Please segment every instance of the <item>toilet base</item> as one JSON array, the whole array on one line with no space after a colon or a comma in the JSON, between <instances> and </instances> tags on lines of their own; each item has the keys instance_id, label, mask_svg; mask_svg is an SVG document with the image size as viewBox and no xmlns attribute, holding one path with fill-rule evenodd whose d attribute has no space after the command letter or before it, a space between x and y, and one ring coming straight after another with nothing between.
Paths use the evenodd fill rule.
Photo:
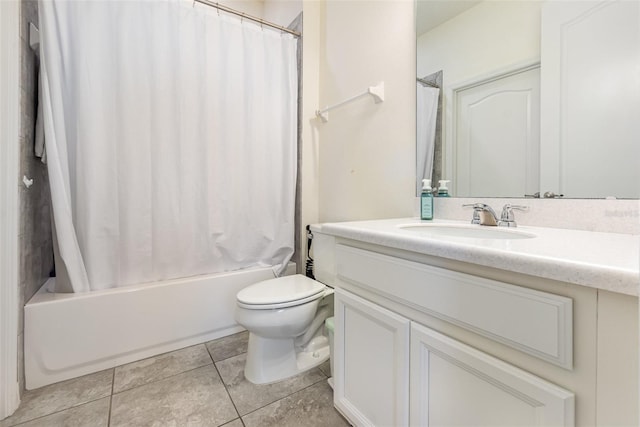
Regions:
<instances>
[{"instance_id":1,"label":"toilet base","mask_svg":"<svg viewBox=\"0 0 640 427\"><path fill-rule=\"evenodd\" d=\"M329 345L328 338L322 335L315 337L303 348L295 348L294 339L275 339L260 337L250 332L246 364L244 374L246 379L255 384L267 384L283 380L318 366L329 359Z\"/></svg>"}]
</instances>

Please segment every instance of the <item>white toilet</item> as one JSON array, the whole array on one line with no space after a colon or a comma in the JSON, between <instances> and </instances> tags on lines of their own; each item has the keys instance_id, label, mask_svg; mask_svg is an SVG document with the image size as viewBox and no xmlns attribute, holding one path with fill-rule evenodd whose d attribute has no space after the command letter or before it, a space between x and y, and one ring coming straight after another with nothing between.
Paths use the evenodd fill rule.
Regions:
<instances>
[{"instance_id":1,"label":"white toilet","mask_svg":"<svg viewBox=\"0 0 640 427\"><path fill-rule=\"evenodd\" d=\"M333 315L332 298L324 298L334 293L332 289L308 277L298 274L259 282L241 290L237 295L236 321L250 332L244 376L252 383L261 384L276 382L305 371L321 364L329 358L329 340L323 333L324 320Z\"/></svg>"}]
</instances>

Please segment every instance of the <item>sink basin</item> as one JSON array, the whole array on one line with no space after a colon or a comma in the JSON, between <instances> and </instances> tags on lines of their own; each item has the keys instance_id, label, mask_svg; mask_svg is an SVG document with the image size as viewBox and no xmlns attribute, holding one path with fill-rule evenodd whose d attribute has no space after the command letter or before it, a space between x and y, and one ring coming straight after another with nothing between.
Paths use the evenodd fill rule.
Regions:
<instances>
[{"instance_id":1,"label":"sink basin","mask_svg":"<svg viewBox=\"0 0 640 427\"><path fill-rule=\"evenodd\" d=\"M398 226L399 228L427 236L438 237L448 237L478 239L523 239L536 238L535 234L513 229L484 226L470 224L466 225L427 223L414 223L410 224L403 224Z\"/></svg>"}]
</instances>

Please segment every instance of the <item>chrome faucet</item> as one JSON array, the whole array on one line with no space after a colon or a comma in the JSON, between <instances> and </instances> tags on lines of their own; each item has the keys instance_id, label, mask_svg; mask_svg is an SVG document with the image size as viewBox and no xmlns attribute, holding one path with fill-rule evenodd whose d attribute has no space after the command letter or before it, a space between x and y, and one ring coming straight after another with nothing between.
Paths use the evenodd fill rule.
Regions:
<instances>
[{"instance_id":1,"label":"chrome faucet","mask_svg":"<svg viewBox=\"0 0 640 427\"><path fill-rule=\"evenodd\" d=\"M505 227L517 227L517 225L513 211L514 209L524 211L528 210L528 206L517 205L505 204L502 211L500 221L498 222L498 226Z\"/></svg>"},{"instance_id":2,"label":"chrome faucet","mask_svg":"<svg viewBox=\"0 0 640 427\"><path fill-rule=\"evenodd\" d=\"M473 212L473 217L471 223L476 224L488 226L497 226L498 218L495 212L489 205L482 203L476 203L474 204L464 204L463 207L472 207L474 211Z\"/></svg>"}]
</instances>

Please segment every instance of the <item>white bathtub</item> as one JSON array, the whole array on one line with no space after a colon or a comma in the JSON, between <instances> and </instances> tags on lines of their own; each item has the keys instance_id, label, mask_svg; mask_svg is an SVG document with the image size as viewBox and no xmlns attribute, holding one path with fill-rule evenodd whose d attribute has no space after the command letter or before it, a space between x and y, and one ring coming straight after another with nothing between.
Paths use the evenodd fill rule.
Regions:
<instances>
[{"instance_id":1,"label":"white bathtub","mask_svg":"<svg viewBox=\"0 0 640 427\"><path fill-rule=\"evenodd\" d=\"M26 388L31 389L98 371L228 335L244 330L233 320L237 292L247 285L274 277L271 268L259 268L120 288L79 294L62 294L49 292L53 279L49 279L25 306L25 366ZM285 274L295 274L295 265L290 263Z\"/></svg>"}]
</instances>

